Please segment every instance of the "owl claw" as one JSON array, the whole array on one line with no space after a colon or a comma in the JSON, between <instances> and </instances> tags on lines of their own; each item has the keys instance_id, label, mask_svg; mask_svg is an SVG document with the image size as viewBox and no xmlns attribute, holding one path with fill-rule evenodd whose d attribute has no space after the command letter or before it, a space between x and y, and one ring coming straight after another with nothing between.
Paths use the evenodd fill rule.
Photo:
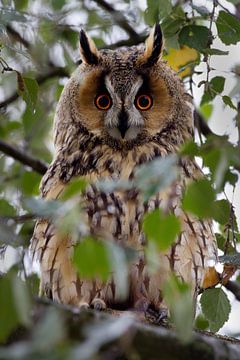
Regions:
<instances>
[{"instance_id":1,"label":"owl claw","mask_svg":"<svg viewBox=\"0 0 240 360\"><path fill-rule=\"evenodd\" d=\"M79 303L79 307L81 310L85 310L89 309L90 306L89 305L87 302L81 302Z\"/></svg>"},{"instance_id":2,"label":"owl claw","mask_svg":"<svg viewBox=\"0 0 240 360\"><path fill-rule=\"evenodd\" d=\"M150 305L147 309L145 313L145 317L151 322L155 324L162 325L166 325L168 321L168 309L165 308L155 309Z\"/></svg>"},{"instance_id":3,"label":"owl claw","mask_svg":"<svg viewBox=\"0 0 240 360\"><path fill-rule=\"evenodd\" d=\"M106 303L102 300L99 298L95 298L91 303L91 308L96 309L94 310L101 311L106 310Z\"/></svg>"}]
</instances>

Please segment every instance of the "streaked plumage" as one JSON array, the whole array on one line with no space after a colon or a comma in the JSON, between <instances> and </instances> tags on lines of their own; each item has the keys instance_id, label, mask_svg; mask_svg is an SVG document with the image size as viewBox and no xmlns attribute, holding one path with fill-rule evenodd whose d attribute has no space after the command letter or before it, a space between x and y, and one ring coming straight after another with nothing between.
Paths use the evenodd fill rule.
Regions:
<instances>
[{"instance_id":1,"label":"streaked plumage","mask_svg":"<svg viewBox=\"0 0 240 360\"><path fill-rule=\"evenodd\" d=\"M130 246L139 251L139 259L131 265L129 295L126 303L129 308L146 308L150 305L157 309L165 306L162 298L161 287L171 271L191 285L195 298L201 285L210 258L216 260L216 247L210 221L201 221L186 213L181 208L181 197L187 181L199 177L200 171L193 160L183 160L181 164L180 176L171 186L144 203L138 191L119 190L108 194L96 189L95 184L98 179L105 178L125 180L133 179L136 168L140 165L159 157L176 152L181 145L193 136L192 109L190 96L186 94L180 79L161 59L162 43L161 29L157 24L144 45L118 49L114 51L106 50L98 51L90 38L82 31L80 35L80 48L83 62L75 71L65 87L58 105L55 118L55 153L53 161L41 183L41 192L44 199L57 199L72 178L82 176L90 183L85 193L84 202L89 232L98 236L102 234L111 241ZM59 302L78 305L100 303L95 299L102 299L101 305L112 306L118 301L116 285L111 277L108 282L102 283L97 280L91 281L79 278L71 262L71 256L74 244L72 238L60 235L52 224L45 220L39 220L35 228L31 246L34 257L40 261L41 269L41 291ZM173 246L165 253L159 253L159 270L151 276L147 273L144 256L145 239L142 232L143 214L159 207L166 212L173 212L181 221L181 232ZM140 104L151 108L141 111L138 106ZM110 107L104 110L98 110L99 102L102 107ZM100 99L103 93L106 97Z\"/></svg>"}]
</instances>

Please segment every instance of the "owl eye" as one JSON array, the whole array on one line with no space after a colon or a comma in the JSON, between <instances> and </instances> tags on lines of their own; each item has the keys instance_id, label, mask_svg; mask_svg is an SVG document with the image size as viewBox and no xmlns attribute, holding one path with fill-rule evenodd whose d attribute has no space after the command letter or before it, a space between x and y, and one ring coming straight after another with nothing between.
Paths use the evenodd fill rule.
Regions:
<instances>
[{"instance_id":1,"label":"owl eye","mask_svg":"<svg viewBox=\"0 0 240 360\"><path fill-rule=\"evenodd\" d=\"M146 110L150 109L153 103L153 100L151 96L147 95L139 95L135 100L135 105L138 109L143 111Z\"/></svg>"},{"instance_id":2,"label":"owl eye","mask_svg":"<svg viewBox=\"0 0 240 360\"><path fill-rule=\"evenodd\" d=\"M107 94L100 94L102 95L98 95L95 99L95 105L98 109L103 110L107 110L111 107L112 103L110 96Z\"/></svg>"}]
</instances>

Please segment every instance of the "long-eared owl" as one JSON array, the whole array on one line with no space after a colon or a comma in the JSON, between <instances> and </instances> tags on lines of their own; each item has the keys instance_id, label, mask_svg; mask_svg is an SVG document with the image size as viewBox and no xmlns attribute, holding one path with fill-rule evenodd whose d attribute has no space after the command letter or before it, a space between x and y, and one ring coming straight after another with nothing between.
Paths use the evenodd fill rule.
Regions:
<instances>
[{"instance_id":1,"label":"long-eared owl","mask_svg":"<svg viewBox=\"0 0 240 360\"><path fill-rule=\"evenodd\" d=\"M176 153L180 146L193 137L193 125L191 97L186 93L180 79L161 58L163 43L161 28L157 23L148 37L145 45L120 48L115 50L98 50L93 42L84 31L80 31L80 49L82 61L65 86L56 110L55 121L55 156L41 183L41 194L44 199L58 199L72 178L83 177L89 184L82 196L86 212L86 221L90 234L99 236L104 233L104 238L134 248L139 254L129 268L129 286L127 308L146 308L151 306L158 310L164 307L164 301L161 290L164 282L172 271L181 279L191 285L194 299L201 287L209 261L217 258L215 241L210 221L198 219L182 210L181 199L187 181L196 179L201 173L193 159L183 159L180 164L180 176L171 185L152 196L149 201L144 202L139 191L115 190L107 193L95 186L99 179L122 180L133 180L138 166L169 154ZM104 282L80 278L72 263L72 255L75 242L71 236L62 236L48 219L40 219L36 225L31 244L31 248L34 258L40 261L41 277L41 292L60 303L92 306L96 308L113 307L117 302L114 279L114 274L109 275L109 280ZM146 241L142 229L142 221L145 213L160 207L165 213L172 212L180 219L181 231L168 251L158 253L159 267L155 273L149 273L146 264L144 252Z\"/></svg>"}]
</instances>

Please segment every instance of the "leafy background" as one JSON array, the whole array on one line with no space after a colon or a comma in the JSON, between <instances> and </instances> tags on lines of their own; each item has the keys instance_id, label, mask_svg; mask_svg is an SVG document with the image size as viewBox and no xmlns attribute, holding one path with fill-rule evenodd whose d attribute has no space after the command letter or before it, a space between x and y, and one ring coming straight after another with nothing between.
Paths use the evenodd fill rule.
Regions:
<instances>
[{"instance_id":1,"label":"leafy background","mask_svg":"<svg viewBox=\"0 0 240 360\"><path fill-rule=\"evenodd\" d=\"M214 227L221 255L220 262L225 264L227 280L215 288L207 290L202 295L195 326L201 329L219 330L229 318L230 310L234 314L239 311L240 287L238 272L240 257L238 253L240 205L239 175L240 167L240 113L240 63L238 59L240 35L240 1L206 1L195 0L181 1L160 0L108 2L104 0L83 1L57 0L6 0L0 2L0 63L2 74L0 82L0 221L1 268L0 291L0 343L12 342L11 337L19 327L33 331L27 350L23 347L23 358L53 350L58 353L64 341L64 352L70 345L65 338L64 321L56 310L52 310L35 326L30 313L37 293L38 277L32 274L27 251L36 216L45 216L63 224L62 232L71 228L75 237L79 235L79 208L73 196L83 190L86 184L81 180L74 181L70 186L63 201L45 203L37 199L39 182L51 160L53 151L52 126L55 108L64 85L79 60L78 43L79 30L83 27L91 36L99 48L127 46L143 42L151 26L158 20L161 24L165 39L164 57L183 79L187 90L193 95L195 102L195 143L187 143L180 151L178 156L197 156L198 161L203 164L207 178L189 185L186 190L182 207L201 218L210 217L214 219ZM87 276L99 275L104 279L110 270L116 271L120 290L123 296L126 289L127 264L134 254L130 249L121 249L102 242L98 243L89 237L78 245L74 255L74 261L80 272ZM145 219L144 229L150 240L147 254L149 267L153 269L156 265L154 254L157 246L162 251L171 244L179 230L179 222L173 215L165 216L158 211L152 213ZM172 318L181 339L187 342L191 335L192 324L188 288L172 277L166 285L164 292L172 313ZM173 156L139 169L137 183L146 198L173 181L177 173L177 157ZM238 336L240 329L238 324L231 323L224 331ZM98 185L109 189L130 184L104 183ZM14 352L9 351L7 358L14 358ZM235 270L234 281L228 279Z\"/></svg>"}]
</instances>

